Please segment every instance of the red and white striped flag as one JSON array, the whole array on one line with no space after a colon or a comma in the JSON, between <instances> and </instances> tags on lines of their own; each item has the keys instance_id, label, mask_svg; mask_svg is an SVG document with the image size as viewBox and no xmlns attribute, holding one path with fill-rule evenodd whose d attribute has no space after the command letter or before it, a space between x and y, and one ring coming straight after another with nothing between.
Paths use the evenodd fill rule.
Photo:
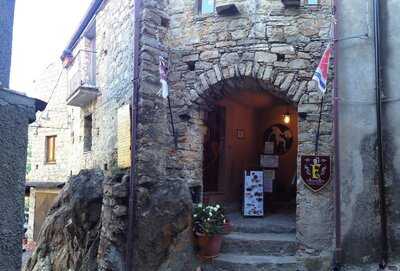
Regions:
<instances>
[{"instance_id":1,"label":"red and white striped flag","mask_svg":"<svg viewBox=\"0 0 400 271\"><path fill-rule=\"evenodd\" d=\"M332 54L333 49L332 48L330 42L323 55L318 67L313 76L312 80L316 81L318 85L319 90L324 94L325 94L327 85L329 70L330 59Z\"/></svg>"}]
</instances>

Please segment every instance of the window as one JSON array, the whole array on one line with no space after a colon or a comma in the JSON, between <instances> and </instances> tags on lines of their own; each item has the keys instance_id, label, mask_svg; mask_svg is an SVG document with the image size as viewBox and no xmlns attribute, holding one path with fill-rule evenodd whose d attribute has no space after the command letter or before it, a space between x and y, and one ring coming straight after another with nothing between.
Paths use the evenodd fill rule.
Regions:
<instances>
[{"instance_id":1,"label":"window","mask_svg":"<svg viewBox=\"0 0 400 271\"><path fill-rule=\"evenodd\" d=\"M92 114L88 115L84 118L84 152L87 152L92 150Z\"/></svg>"},{"instance_id":2,"label":"window","mask_svg":"<svg viewBox=\"0 0 400 271\"><path fill-rule=\"evenodd\" d=\"M46 163L56 163L55 151L56 137L57 136L46 136Z\"/></svg>"},{"instance_id":3,"label":"window","mask_svg":"<svg viewBox=\"0 0 400 271\"><path fill-rule=\"evenodd\" d=\"M198 10L200 14L209 14L214 12L215 8L215 0L198 0Z\"/></svg>"},{"instance_id":4,"label":"window","mask_svg":"<svg viewBox=\"0 0 400 271\"><path fill-rule=\"evenodd\" d=\"M305 1L307 5L318 5L319 4L319 0L307 0Z\"/></svg>"}]
</instances>

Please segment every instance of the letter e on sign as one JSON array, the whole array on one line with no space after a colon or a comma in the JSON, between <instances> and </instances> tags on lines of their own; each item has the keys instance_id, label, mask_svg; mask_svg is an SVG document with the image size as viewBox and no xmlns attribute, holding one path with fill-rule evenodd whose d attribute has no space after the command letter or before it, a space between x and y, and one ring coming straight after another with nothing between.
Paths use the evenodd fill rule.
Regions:
<instances>
[{"instance_id":1,"label":"letter e on sign","mask_svg":"<svg viewBox=\"0 0 400 271\"><path fill-rule=\"evenodd\" d=\"M301 177L307 188L308 188L314 192L318 192L322 190L330 181L331 177L331 156L301 156Z\"/></svg>"}]
</instances>

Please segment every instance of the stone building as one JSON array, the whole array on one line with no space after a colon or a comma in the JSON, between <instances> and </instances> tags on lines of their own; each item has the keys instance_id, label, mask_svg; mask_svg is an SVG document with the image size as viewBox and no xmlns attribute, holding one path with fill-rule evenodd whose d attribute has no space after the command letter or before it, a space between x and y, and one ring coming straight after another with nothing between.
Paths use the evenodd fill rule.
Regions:
<instances>
[{"instance_id":1,"label":"stone building","mask_svg":"<svg viewBox=\"0 0 400 271\"><path fill-rule=\"evenodd\" d=\"M221 256L215 260L215 265L225 269L244 268L281 268L278 270L328 270L332 262L334 247L334 194L332 182L316 194L308 189L300 177L300 156L315 154L316 131L320 120L319 154L334 157L332 106L332 83L328 82L328 89L323 99L311 78L326 47L332 40L331 33L334 22L332 2L327 0L284 1L278 0L254 1L196 0L144 1L140 19L141 25L139 64L139 111L136 165L138 182L142 185L168 185L169 180L179 180L190 186L194 201L217 202L224 204L239 227L236 235L228 237ZM130 166L129 107L133 90L134 42L134 0L95 0L61 57L65 70L47 73L50 79L48 88L49 94L57 86L43 119L30 128L30 166L28 176L29 180L65 182L67 177L85 168L100 168L109 176L119 169L126 169ZM376 241L364 246L363 240L374 240L376 213L367 218L358 212L357 223L352 224L352 215L361 206L351 198L355 192L353 183L344 181L342 189L345 193L342 206L345 219L343 230L344 255L347 262L372 262L377 260ZM243 202L243 186L244 170L261 170L260 156L266 152L265 142L275 141L273 153L279 155L279 165L273 165L275 177L272 194L266 194L266 216L255 223L239 215ZM168 102L159 95L160 86L158 66L160 55L169 61L169 83L172 114L169 114ZM373 183L373 176L362 174L350 160L343 168L353 167L356 175ZM177 148L174 144L174 133L177 138ZM61 78L58 85L56 78L59 73ZM295 7L283 4L294 3Z\"/></svg>"},{"instance_id":2,"label":"stone building","mask_svg":"<svg viewBox=\"0 0 400 271\"><path fill-rule=\"evenodd\" d=\"M27 155L28 125L34 121L36 112L44 110L46 104L39 100L30 98L23 94L9 89L10 69L13 27L14 1L0 1L0 32L2 36L0 43L0 147L1 151L0 156L0 207L2 218L0 225L0 270L4 270L17 271L21 270L23 229L24 219L24 191L26 159Z\"/></svg>"}]
</instances>

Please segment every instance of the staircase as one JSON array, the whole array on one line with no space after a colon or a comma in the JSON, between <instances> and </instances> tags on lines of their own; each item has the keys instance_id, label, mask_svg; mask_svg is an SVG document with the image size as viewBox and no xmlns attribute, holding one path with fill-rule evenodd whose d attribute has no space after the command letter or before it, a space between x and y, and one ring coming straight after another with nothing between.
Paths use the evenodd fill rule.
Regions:
<instances>
[{"instance_id":1,"label":"staircase","mask_svg":"<svg viewBox=\"0 0 400 271\"><path fill-rule=\"evenodd\" d=\"M265 218L244 218L239 214L230 214L229 218L233 225L233 232L225 236L222 247L221 254L211 262L203 266L203 271L297 271L296 253L297 247L295 230L296 231L294 215L271 215Z\"/></svg>"}]
</instances>

